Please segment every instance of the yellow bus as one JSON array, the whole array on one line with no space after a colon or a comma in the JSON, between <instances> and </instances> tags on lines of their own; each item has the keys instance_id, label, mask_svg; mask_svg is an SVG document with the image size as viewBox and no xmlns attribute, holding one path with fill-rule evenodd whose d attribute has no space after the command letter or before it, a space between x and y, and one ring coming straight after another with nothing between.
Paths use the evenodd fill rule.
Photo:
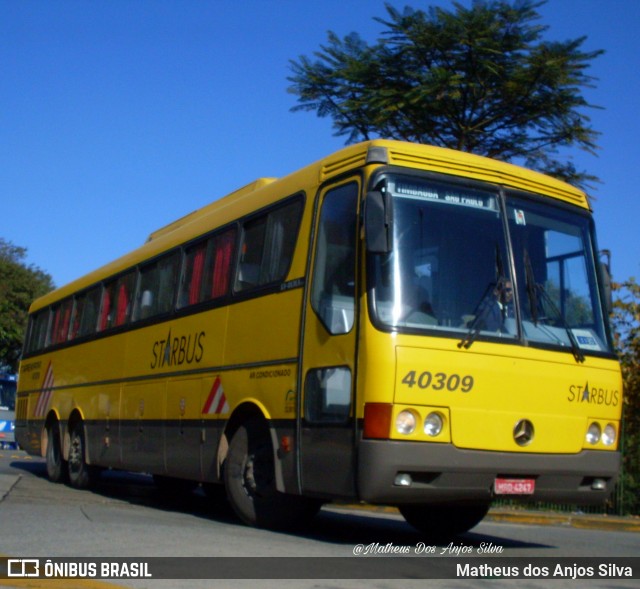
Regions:
<instances>
[{"instance_id":1,"label":"yellow bus","mask_svg":"<svg viewBox=\"0 0 640 589\"><path fill-rule=\"evenodd\" d=\"M461 533L479 523L496 497L596 505L606 500L618 476L622 384L608 323L607 291L600 265L588 200L582 192L557 180L508 164L441 148L378 139L345 148L282 179L261 179L153 233L139 249L33 303L19 376L16 435L26 452L45 457L49 479L87 488L103 468L151 473L159 484L222 489L239 517L250 525L278 527L314 514L322 504L336 499L397 506L409 523L430 534Z\"/></svg>"}]
</instances>

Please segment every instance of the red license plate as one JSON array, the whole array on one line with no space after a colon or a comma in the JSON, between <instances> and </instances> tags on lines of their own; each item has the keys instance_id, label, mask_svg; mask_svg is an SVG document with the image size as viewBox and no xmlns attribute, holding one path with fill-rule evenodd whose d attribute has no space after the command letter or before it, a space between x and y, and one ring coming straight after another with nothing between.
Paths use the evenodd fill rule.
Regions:
<instances>
[{"instance_id":1,"label":"red license plate","mask_svg":"<svg viewBox=\"0 0 640 589\"><path fill-rule=\"evenodd\" d=\"M535 489L535 479L518 479L496 478L494 485L494 490L497 495L530 495L534 493Z\"/></svg>"}]
</instances>

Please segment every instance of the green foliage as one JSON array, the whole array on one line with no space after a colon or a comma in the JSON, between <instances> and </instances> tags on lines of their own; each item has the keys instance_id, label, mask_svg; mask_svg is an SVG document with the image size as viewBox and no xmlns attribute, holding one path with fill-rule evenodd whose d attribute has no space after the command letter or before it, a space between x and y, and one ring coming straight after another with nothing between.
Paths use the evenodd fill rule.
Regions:
<instances>
[{"instance_id":1,"label":"green foliage","mask_svg":"<svg viewBox=\"0 0 640 589\"><path fill-rule=\"evenodd\" d=\"M621 362L624 386L624 398L623 419L624 429L622 442L623 466L623 474L621 480L623 505L622 509L624 513L640 514L640 285L632 278L623 283L614 283L613 287L618 296L614 303L614 312L612 318L616 348Z\"/></svg>"},{"instance_id":2,"label":"green foliage","mask_svg":"<svg viewBox=\"0 0 640 589\"><path fill-rule=\"evenodd\" d=\"M385 28L375 44L368 44L354 32L342 39L332 32L328 32L328 42L311 58L303 56L291 63L290 92L297 95L299 104L291 110L316 111L319 117L332 117L336 136L346 136L348 142L384 137L437 145L475 153L507 161L519 160L530 166L584 187L598 178L576 170L572 162L557 158L559 148L576 147L595 153L598 133L592 129L583 109L592 107L581 94L581 89L592 86L594 79L586 74L589 63L603 51L583 52L584 37L563 42L544 41L541 37L548 27L538 24L539 15L535 10L545 2L522 0L511 3L501 0L474 1L470 9L454 2L452 11L434 7L425 11L406 8L401 12L386 4L388 19L376 18Z\"/></svg>"},{"instance_id":3,"label":"green foliage","mask_svg":"<svg viewBox=\"0 0 640 589\"><path fill-rule=\"evenodd\" d=\"M0 365L16 370L22 347L27 319L28 309L34 299L45 294L53 288L52 277L37 267L25 265L26 249L16 246L0 237Z\"/></svg>"}]
</instances>

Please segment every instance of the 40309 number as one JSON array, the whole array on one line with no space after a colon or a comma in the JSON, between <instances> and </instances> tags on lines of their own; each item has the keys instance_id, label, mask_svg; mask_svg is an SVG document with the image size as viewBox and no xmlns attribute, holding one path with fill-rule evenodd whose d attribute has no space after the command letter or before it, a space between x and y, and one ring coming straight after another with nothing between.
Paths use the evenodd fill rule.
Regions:
<instances>
[{"instance_id":1,"label":"40309 number","mask_svg":"<svg viewBox=\"0 0 640 589\"><path fill-rule=\"evenodd\" d=\"M404 377L401 382L410 388L416 386L422 390L430 389L436 391L446 390L451 392L460 391L464 393L470 392L474 386L474 377L470 375L448 374L441 372L433 373L429 371L418 373L418 371L409 371Z\"/></svg>"}]
</instances>

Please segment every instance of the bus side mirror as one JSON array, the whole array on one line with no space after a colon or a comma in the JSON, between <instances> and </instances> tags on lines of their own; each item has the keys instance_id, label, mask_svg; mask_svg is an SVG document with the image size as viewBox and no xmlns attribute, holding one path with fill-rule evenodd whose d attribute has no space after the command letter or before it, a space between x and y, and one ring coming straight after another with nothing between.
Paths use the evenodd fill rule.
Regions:
<instances>
[{"instance_id":1,"label":"bus side mirror","mask_svg":"<svg viewBox=\"0 0 640 589\"><path fill-rule=\"evenodd\" d=\"M612 284L609 266L603 262L601 265L601 271L603 278L604 291L606 308L608 313L611 314L613 311L613 307Z\"/></svg>"},{"instance_id":2,"label":"bus side mirror","mask_svg":"<svg viewBox=\"0 0 640 589\"><path fill-rule=\"evenodd\" d=\"M611 314L613 309L612 283L610 266L611 262L611 255L609 250L602 250L600 253L601 258L605 258L605 260L601 259L600 264L601 274L603 281L604 292L606 308L608 313Z\"/></svg>"},{"instance_id":3,"label":"bus side mirror","mask_svg":"<svg viewBox=\"0 0 640 589\"><path fill-rule=\"evenodd\" d=\"M374 191L367 194L365 201L365 238L367 251L371 253L387 253L391 251L391 229L389 205L382 192Z\"/></svg>"}]
</instances>

